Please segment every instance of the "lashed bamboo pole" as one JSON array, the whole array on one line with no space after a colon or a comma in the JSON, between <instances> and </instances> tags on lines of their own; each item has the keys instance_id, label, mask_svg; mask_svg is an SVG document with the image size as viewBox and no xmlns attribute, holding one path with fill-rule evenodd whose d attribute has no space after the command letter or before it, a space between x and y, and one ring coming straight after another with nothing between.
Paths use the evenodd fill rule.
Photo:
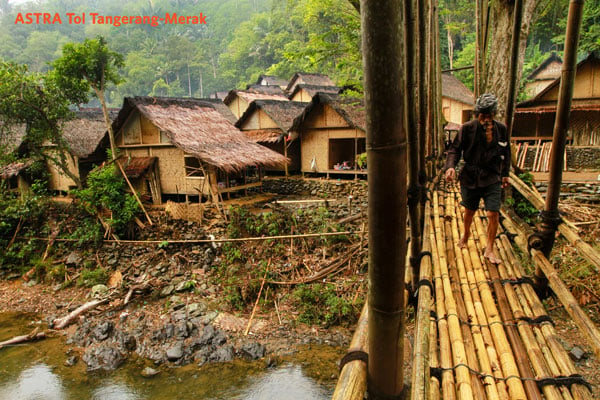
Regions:
<instances>
[{"instance_id":1,"label":"lashed bamboo pole","mask_svg":"<svg viewBox=\"0 0 600 400\"><path fill-rule=\"evenodd\" d=\"M438 348L437 341L437 324L435 318L432 316L430 316L429 343L430 343L429 356L430 361L429 365L433 368L438 368L439 366ZM440 382L438 377L431 375L429 381L428 395L427 400L440 400ZM432 306L431 312L435 312L435 306Z\"/></svg>"},{"instance_id":2,"label":"lashed bamboo pole","mask_svg":"<svg viewBox=\"0 0 600 400\"><path fill-rule=\"evenodd\" d=\"M595 356L600 357L600 332L584 311L580 307L558 274L543 254L539 251L532 249L531 254L533 263L542 270L548 279L550 286L555 293L565 309L569 314L575 323L585 336L589 345L593 349ZM523 252L527 253L527 243L523 234L514 222L512 222L508 217L504 224L515 233L519 233L515 240Z\"/></svg>"},{"instance_id":3,"label":"lashed bamboo pole","mask_svg":"<svg viewBox=\"0 0 600 400\"><path fill-rule=\"evenodd\" d=\"M569 125L570 114L577 64L577 53L580 30L584 7L584 0L570 0L565 37L565 47L563 63L561 69L561 75L551 149L549 182L544 209L541 215L542 220L538 232L543 239L541 243L540 249L548 259L554 243L558 216L558 204L562 179L562 172L564 164L564 153Z\"/></svg>"},{"instance_id":4,"label":"lashed bamboo pole","mask_svg":"<svg viewBox=\"0 0 600 400\"><path fill-rule=\"evenodd\" d=\"M403 362L403 340L405 325L404 283L406 252L407 190L406 179L407 171L406 132L403 118L405 105L402 94L403 40L402 24L404 20L402 3L398 0L382 2L377 0L361 0L360 5L361 17L367 139L369 216L369 292L368 296L369 318L369 343L368 384L369 396L374 399L398 396L404 391Z\"/></svg>"},{"instance_id":5,"label":"lashed bamboo pole","mask_svg":"<svg viewBox=\"0 0 600 400\"><path fill-rule=\"evenodd\" d=\"M510 398L515 400L527 398L522 382L520 378L520 374L510 345L502 326L502 321L499 315L492 292L482 266L480 256L480 250L476 248L473 237L471 237L467 244L473 267L475 283L479 288L480 295L490 328L495 347L499 357L502 370L505 377L509 392Z\"/></svg>"},{"instance_id":6,"label":"lashed bamboo pole","mask_svg":"<svg viewBox=\"0 0 600 400\"><path fill-rule=\"evenodd\" d=\"M465 261L471 262L463 259L463 250L458 248L455 254L456 258L456 269L458 276L453 278L454 282L459 282L461 287L468 318L464 319L472 323L471 329L477 355L480 365L480 371L486 376L483 380L488 400L507 399L508 395L506 391L506 386L502 380L495 381L492 377L502 378L502 374L495 373L499 370L494 371L492 364L499 365L495 351L488 352L488 347L486 343L492 343L491 334L488 327L484 325L486 321L481 321L475 307L473 297L477 295L477 285L469 286L465 264ZM458 241L459 235L455 206L455 199L453 195L447 197L446 216L450 221L451 236L453 237L454 242Z\"/></svg>"},{"instance_id":7,"label":"lashed bamboo pole","mask_svg":"<svg viewBox=\"0 0 600 400\"><path fill-rule=\"evenodd\" d=\"M333 400L362 400L365 395L367 384L367 366L362 360L353 360L344 365L340 373L332 399ZM366 352L368 343L368 306L365 302L350 345L350 350L358 350Z\"/></svg>"},{"instance_id":8,"label":"lashed bamboo pole","mask_svg":"<svg viewBox=\"0 0 600 400\"><path fill-rule=\"evenodd\" d=\"M548 343L557 342L556 333L551 322L541 322L541 326L532 326L524 322L519 322L519 328L523 337L530 341L531 334L537 340L538 348L534 343L528 351L535 349L529 356L538 376L569 376L576 372L569 357L561 346L552 345ZM532 286L528 284L518 285L513 289L510 285L505 286L511 302L511 306L515 312L515 317L524 316L529 318L548 317ZM505 263L499 266L499 272L502 279L518 279L523 276L518 270L518 261L506 236L503 233L497 243ZM590 398L589 389L579 384L575 384L570 388L575 398ZM546 362L546 370L541 367L540 354ZM565 391L569 388L559 387L560 392L566 397ZM544 393L547 398L551 397L544 387Z\"/></svg>"},{"instance_id":9,"label":"lashed bamboo pole","mask_svg":"<svg viewBox=\"0 0 600 400\"><path fill-rule=\"evenodd\" d=\"M430 341L430 313L432 301L431 287L424 285L418 288L418 298L416 314L415 331L415 341L413 355L413 362L411 382L411 400L425 400L429 398L430 382L429 366L430 346L434 346ZM431 256L425 256L421 261L419 281L432 281L432 276L431 272L432 268ZM431 211L429 201L427 201L425 208L423 236L426 239L430 237L431 223ZM424 239L423 248L424 253L430 251L431 246L429 241Z\"/></svg>"},{"instance_id":10,"label":"lashed bamboo pole","mask_svg":"<svg viewBox=\"0 0 600 400\"><path fill-rule=\"evenodd\" d=\"M506 102L505 119L509 140L512 135L513 119L517 93L519 56L521 39L521 30L523 10L523 0L515 0L513 10L513 21L511 53L509 64L509 79L508 96ZM527 144L524 149L527 150Z\"/></svg>"},{"instance_id":11,"label":"lashed bamboo pole","mask_svg":"<svg viewBox=\"0 0 600 400\"><path fill-rule=\"evenodd\" d=\"M438 319L437 323L439 340L439 364L442 369L441 378L442 378L441 387L442 398L446 400L456 400L456 392L454 376L452 370L452 350L447 318L443 317L447 315L445 304L445 298L442 278L439 266L440 264L435 232L431 230L429 238L432 253L435 294L435 302L436 312ZM434 215L439 212L437 205L437 198L434 196L434 207L433 211Z\"/></svg>"}]
</instances>

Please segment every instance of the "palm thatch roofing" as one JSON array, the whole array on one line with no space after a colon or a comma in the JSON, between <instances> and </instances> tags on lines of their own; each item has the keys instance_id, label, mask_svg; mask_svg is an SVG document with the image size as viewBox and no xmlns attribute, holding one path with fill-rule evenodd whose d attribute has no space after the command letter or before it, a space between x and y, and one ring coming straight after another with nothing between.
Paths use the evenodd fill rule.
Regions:
<instances>
[{"instance_id":1,"label":"palm thatch roofing","mask_svg":"<svg viewBox=\"0 0 600 400\"><path fill-rule=\"evenodd\" d=\"M130 157L123 161L119 161L123 168L128 178L135 179L139 178L145 174L151 167L153 167L158 158L156 157Z\"/></svg>"},{"instance_id":2,"label":"palm thatch roofing","mask_svg":"<svg viewBox=\"0 0 600 400\"><path fill-rule=\"evenodd\" d=\"M255 89L241 90L237 90L235 89L230 91L223 101L227 106L237 97L243 98L246 102L250 103L256 100L266 100L270 99L272 100L287 101L288 99L283 92L279 94L265 93L264 91Z\"/></svg>"},{"instance_id":3,"label":"palm thatch roofing","mask_svg":"<svg viewBox=\"0 0 600 400\"><path fill-rule=\"evenodd\" d=\"M293 92L297 84L305 84L321 86L335 86L334 82L326 75L322 74L315 73L311 73L297 72L290 80L286 88L287 93Z\"/></svg>"},{"instance_id":4,"label":"palm thatch roofing","mask_svg":"<svg viewBox=\"0 0 600 400\"><path fill-rule=\"evenodd\" d=\"M288 82L284 79L275 76L265 75L260 75L256 82L256 85L269 86L273 86L286 87Z\"/></svg>"},{"instance_id":5,"label":"palm thatch roofing","mask_svg":"<svg viewBox=\"0 0 600 400\"><path fill-rule=\"evenodd\" d=\"M255 91L253 92L268 94L286 96L285 92L283 90L280 86L272 85L261 85L256 84L252 85L248 85L246 90Z\"/></svg>"},{"instance_id":6,"label":"palm thatch roofing","mask_svg":"<svg viewBox=\"0 0 600 400\"><path fill-rule=\"evenodd\" d=\"M277 167L284 165L287 161L285 157L271 150L250 141L224 116L219 112L214 104L203 99L183 98L139 97L126 97L122 108L117 119L113 124L114 131L118 133L128 117L136 109L163 132L175 146L209 164L228 172L239 171L246 167L256 166Z\"/></svg>"},{"instance_id":7,"label":"palm thatch roofing","mask_svg":"<svg viewBox=\"0 0 600 400\"><path fill-rule=\"evenodd\" d=\"M62 131L63 137L70 148L72 154L80 158L85 158L92 154L98 147L105 135L107 130L102 109L98 108L84 108L75 112L75 119L65 122ZM118 109L109 109L109 117L112 122L118 114Z\"/></svg>"},{"instance_id":8,"label":"palm thatch roofing","mask_svg":"<svg viewBox=\"0 0 600 400\"><path fill-rule=\"evenodd\" d=\"M5 180L19 175L21 171L27 168L33 164L33 160L23 160L17 161L0 167L0 178Z\"/></svg>"},{"instance_id":9,"label":"palm thatch roofing","mask_svg":"<svg viewBox=\"0 0 600 400\"><path fill-rule=\"evenodd\" d=\"M455 100L465 104L474 105L474 96L473 92L466 87L459 79L449 73L442 73L442 96Z\"/></svg>"},{"instance_id":10,"label":"palm thatch roofing","mask_svg":"<svg viewBox=\"0 0 600 400\"><path fill-rule=\"evenodd\" d=\"M289 132L292 126L294 119L300 115L304 110L307 104L302 102L267 100L257 100L253 102L236 123L236 127L241 128L246 121L258 110L262 110L274 121L278 128L264 129L243 130L244 134L254 142L276 142L280 141L283 135Z\"/></svg>"},{"instance_id":11,"label":"palm thatch roofing","mask_svg":"<svg viewBox=\"0 0 600 400\"><path fill-rule=\"evenodd\" d=\"M303 84L297 84L294 89L292 93L289 94L289 99L293 98L296 93L303 89L312 97L318 92L336 94L340 93L342 89L336 86L329 86L317 85L307 84L301 83Z\"/></svg>"},{"instance_id":12,"label":"palm thatch roofing","mask_svg":"<svg viewBox=\"0 0 600 400\"><path fill-rule=\"evenodd\" d=\"M7 126L0 123L0 149L4 150L5 152L10 153L14 152L20 147L24 140L26 135L26 124L13 125Z\"/></svg>"},{"instance_id":13,"label":"palm thatch roofing","mask_svg":"<svg viewBox=\"0 0 600 400\"><path fill-rule=\"evenodd\" d=\"M360 99L347 97L336 94L321 93L317 93L299 116L295 118L290 130L297 132L302 124L314 109L323 105L327 105L331 107L347 122L350 127L366 131L366 112L363 99Z\"/></svg>"},{"instance_id":14,"label":"palm thatch roofing","mask_svg":"<svg viewBox=\"0 0 600 400\"><path fill-rule=\"evenodd\" d=\"M552 52L550 56L545 60L535 69L527 76L527 80L537 80L538 75L545 70L548 66L554 62L556 62L562 64L562 59L554 52ZM555 75L557 76L555 78L559 76L560 72L559 73ZM543 78L541 79L545 80L548 78Z\"/></svg>"}]
</instances>

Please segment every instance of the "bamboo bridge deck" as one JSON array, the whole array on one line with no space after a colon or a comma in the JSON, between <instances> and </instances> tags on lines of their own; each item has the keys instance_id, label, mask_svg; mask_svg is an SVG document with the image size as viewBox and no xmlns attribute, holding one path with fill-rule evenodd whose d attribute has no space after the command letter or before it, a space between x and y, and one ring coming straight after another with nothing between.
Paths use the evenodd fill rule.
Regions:
<instances>
[{"instance_id":1,"label":"bamboo bridge deck","mask_svg":"<svg viewBox=\"0 0 600 400\"><path fill-rule=\"evenodd\" d=\"M534 289L532 280L527 276L518 257L515 253L508 233L501 226L495 243L497 254L503 262L493 265L482 256L486 243L486 217L481 209L474 218L471 237L466 248L458 248L459 233L463 231L459 187L443 183L432 192L426 208L423 251L432 256L422 258L413 360L412 399L588 399L593 397L584 378L578 374L572 361L560 342L552 322Z\"/></svg>"}]
</instances>

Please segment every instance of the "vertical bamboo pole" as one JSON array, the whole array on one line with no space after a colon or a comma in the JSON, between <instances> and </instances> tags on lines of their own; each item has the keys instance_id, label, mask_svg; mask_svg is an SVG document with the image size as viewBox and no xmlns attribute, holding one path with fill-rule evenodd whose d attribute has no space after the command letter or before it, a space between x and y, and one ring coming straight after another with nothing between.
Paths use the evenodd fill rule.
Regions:
<instances>
[{"instance_id":1,"label":"vertical bamboo pole","mask_svg":"<svg viewBox=\"0 0 600 400\"><path fill-rule=\"evenodd\" d=\"M409 107L405 107L406 113L406 124L408 140L408 201L410 228L410 245L411 251L410 264L412 271L412 282L413 290L419 275L419 265L421 249L422 245L421 240L421 219L419 213L419 181L418 177L419 161L419 150L417 120L417 109L413 106ZM415 13L414 0L404 0L404 11L406 19L404 34L406 39L405 41L405 55L404 59L405 65L405 97L406 104L417 105L417 99L416 94L415 39L414 35L415 29Z\"/></svg>"},{"instance_id":2,"label":"vertical bamboo pole","mask_svg":"<svg viewBox=\"0 0 600 400\"><path fill-rule=\"evenodd\" d=\"M427 8L427 0L417 0L418 51L418 81L418 109L419 113L418 122L419 135L418 133L419 149L419 174L420 202L420 208L421 226L423 226L426 200L426 193L425 188L427 179L426 160L427 112L427 68L428 64L427 55L427 31L428 27Z\"/></svg>"},{"instance_id":3,"label":"vertical bamboo pole","mask_svg":"<svg viewBox=\"0 0 600 400\"><path fill-rule=\"evenodd\" d=\"M407 190L406 179L407 173L406 132L403 119L404 112L403 87L401 71L403 67L403 41L402 26L404 20L402 3L398 0L382 2L377 0L361 0L361 15L366 113L369 195L369 324L368 335L369 339L368 388L370 398L376 399L397 396L403 393L403 338L405 327L404 281L406 252Z\"/></svg>"},{"instance_id":4,"label":"vertical bamboo pole","mask_svg":"<svg viewBox=\"0 0 600 400\"><path fill-rule=\"evenodd\" d=\"M513 17L513 23L512 38L511 55L509 65L509 80L508 95L506 103L505 118L505 124L507 129L509 140L512 135L513 120L515 105L516 94L518 86L517 78L518 74L520 39L522 21L523 7L523 0L514 0Z\"/></svg>"},{"instance_id":5,"label":"vertical bamboo pole","mask_svg":"<svg viewBox=\"0 0 600 400\"><path fill-rule=\"evenodd\" d=\"M439 19L439 8L437 0L435 0L434 17L434 39L435 47L434 51L435 73L434 81L436 82L435 90L436 112L436 126L434 131L436 136L437 150L435 163L436 162L435 170L437 171L437 165L443 154L445 149L444 146L443 123L442 102L442 87L441 64L441 51L440 42Z\"/></svg>"},{"instance_id":6,"label":"vertical bamboo pole","mask_svg":"<svg viewBox=\"0 0 600 400\"><path fill-rule=\"evenodd\" d=\"M570 0L567 27L565 39L565 52L562 67L558 101L550 158L550 168L549 183L544 210L541 215L542 222L539 228L539 234L543 238L541 250L548 259L553 246L557 227L560 220L558 213L558 205L560 189L562 181L563 158L566 142L576 69L577 52L581 22L583 13L584 0ZM538 270L535 275L542 277L542 272Z\"/></svg>"}]
</instances>

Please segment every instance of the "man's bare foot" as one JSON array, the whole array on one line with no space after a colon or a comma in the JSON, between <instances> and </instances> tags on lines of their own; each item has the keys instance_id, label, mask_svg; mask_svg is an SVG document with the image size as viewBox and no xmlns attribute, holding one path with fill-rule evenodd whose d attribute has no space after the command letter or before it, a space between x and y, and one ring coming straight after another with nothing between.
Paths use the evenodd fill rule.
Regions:
<instances>
[{"instance_id":1,"label":"man's bare foot","mask_svg":"<svg viewBox=\"0 0 600 400\"><path fill-rule=\"evenodd\" d=\"M467 247L467 240L466 240L463 238L461 238L457 244L458 247L462 249Z\"/></svg>"},{"instance_id":2,"label":"man's bare foot","mask_svg":"<svg viewBox=\"0 0 600 400\"><path fill-rule=\"evenodd\" d=\"M495 264L499 264L502 263L502 260L495 256L495 254L490 250L486 250L484 254L484 257L488 259L491 263Z\"/></svg>"}]
</instances>

